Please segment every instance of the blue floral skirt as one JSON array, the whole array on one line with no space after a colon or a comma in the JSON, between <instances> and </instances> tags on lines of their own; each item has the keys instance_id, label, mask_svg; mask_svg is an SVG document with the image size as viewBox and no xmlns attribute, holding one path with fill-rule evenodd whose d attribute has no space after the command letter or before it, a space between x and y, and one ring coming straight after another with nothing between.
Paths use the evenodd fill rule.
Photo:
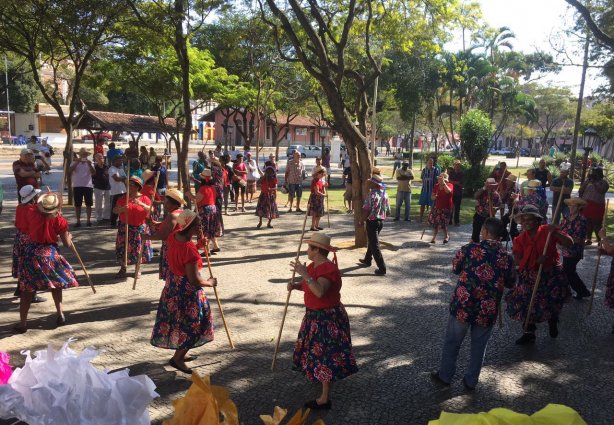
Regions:
<instances>
[{"instance_id":1,"label":"blue floral skirt","mask_svg":"<svg viewBox=\"0 0 614 425\"><path fill-rule=\"evenodd\" d=\"M199 207L200 218L201 222L201 230L203 234L207 239L211 239L217 237L218 223L218 218L217 209L215 205L207 205Z\"/></svg>"},{"instance_id":2,"label":"blue floral skirt","mask_svg":"<svg viewBox=\"0 0 614 425\"><path fill-rule=\"evenodd\" d=\"M272 219L279 218L279 214L278 209L276 202L276 193L274 192L272 193L260 193L258 200L255 215L262 218Z\"/></svg>"},{"instance_id":3,"label":"blue floral skirt","mask_svg":"<svg viewBox=\"0 0 614 425\"><path fill-rule=\"evenodd\" d=\"M12 277L21 280L21 275L20 273L25 254L24 254L27 247L30 243L30 239L28 233L23 233L17 230L15 235L13 249L12 273Z\"/></svg>"},{"instance_id":4,"label":"blue floral skirt","mask_svg":"<svg viewBox=\"0 0 614 425\"><path fill-rule=\"evenodd\" d=\"M537 291L533 309L531 316L531 322L536 323L544 322L557 317L563 306L570 296L570 291L568 286L566 277L560 264L549 271L542 271L541 281ZM505 296L505 300L507 304L506 311L510 318L517 321L525 321L533 290L538 270L532 271L521 270L519 274L518 284L513 287Z\"/></svg>"},{"instance_id":5,"label":"blue floral skirt","mask_svg":"<svg viewBox=\"0 0 614 425\"><path fill-rule=\"evenodd\" d=\"M325 198L315 193L311 193L308 203L308 215L310 216L321 217L325 215L324 200Z\"/></svg>"},{"instance_id":6,"label":"blue floral skirt","mask_svg":"<svg viewBox=\"0 0 614 425\"><path fill-rule=\"evenodd\" d=\"M434 228L441 227L442 229L447 228L451 217L452 209L442 209L433 207L429 215L429 225Z\"/></svg>"},{"instance_id":7,"label":"blue floral skirt","mask_svg":"<svg viewBox=\"0 0 614 425\"><path fill-rule=\"evenodd\" d=\"M153 346L171 349L187 349L196 347L206 344L214 339L214 328L210 306L207 298L202 288L197 288L190 283L186 276L178 276L169 271L165 286L162 292L150 341Z\"/></svg>"},{"instance_id":8,"label":"blue floral skirt","mask_svg":"<svg viewBox=\"0 0 614 425\"><path fill-rule=\"evenodd\" d=\"M608 280L606 284L605 301L606 306L610 308L614 308L614 259L612 259L611 264Z\"/></svg>"},{"instance_id":9,"label":"blue floral skirt","mask_svg":"<svg viewBox=\"0 0 614 425\"><path fill-rule=\"evenodd\" d=\"M167 255L168 245L165 239L161 244L159 255L159 279L166 281L169 271L168 263L167 259Z\"/></svg>"},{"instance_id":10,"label":"blue floral skirt","mask_svg":"<svg viewBox=\"0 0 614 425\"><path fill-rule=\"evenodd\" d=\"M349 320L344 306L341 304L331 308L318 310L307 309L300 328L293 355L293 369L301 372L306 375L307 379L312 382L330 382L340 380L358 371L354 355L352 349Z\"/></svg>"},{"instance_id":11,"label":"blue floral skirt","mask_svg":"<svg viewBox=\"0 0 614 425\"><path fill-rule=\"evenodd\" d=\"M25 248L24 255L29 261L23 261L21 267L22 280L19 281L20 290L29 292L36 291L43 291L60 288L63 289L79 286L76 275L72 267L64 257L60 253L59 247L55 244L43 244L31 243Z\"/></svg>"},{"instance_id":12,"label":"blue floral skirt","mask_svg":"<svg viewBox=\"0 0 614 425\"><path fill-rule=\"evenodd\" d=\"M149 233L147 224L144 224L140 226L128 226L128 231L129 235L128 242L128 264L133 266L137 262L142 243L144 243L142 259L141 264L150 262L153 256L153 249L149 240L143 242L142 235ZM116 241L116 257L118 262L123 265L124 261L125 243L125 224L119 223Z\"/></svg>"}]
</instances>

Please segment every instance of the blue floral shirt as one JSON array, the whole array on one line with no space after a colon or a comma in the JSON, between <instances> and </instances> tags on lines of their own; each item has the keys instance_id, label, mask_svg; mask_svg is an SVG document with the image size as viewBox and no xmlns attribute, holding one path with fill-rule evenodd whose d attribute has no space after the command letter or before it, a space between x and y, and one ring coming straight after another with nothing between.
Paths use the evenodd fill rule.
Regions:
<instances>
[{"instance_id":1,"label":"blue floral shirt","mask_svg":"<svg viewBox=\"0 0 614 425\"><path fill-rule=\"evenodd\" d=\"M504 250L500 242L492 240L483 240L479 243L473 242L463 246L457 253L453 261L453 272L459 276L456 287L450 305L449 312L459 321L485 327L494 325L498 312L498 305L501 300L505 285L510 286L515 280L515 272L513 258L511 254Z\"/></svg>"},{"instance_id":2,"label":"blue floral shirt","mask_svg":"<svg viewBox=\"0 0 614 425\"><path fill-rule=\"evenodd\" d=\"M570 220L568 215L562 219L560 227L561 231L569 235L574 239L581 239L583 242L586 236L587 219L582 214L578 214L573 220ZM583 258L584 248L584 242L578 244L574 243L571 247L563 247L561 249L563 257Z\"/></svg>"},{"instance_id":3,"label":"blue floral shirt","mask_svg":"<svg viewBox=\"0 0 614 425\"><path fill-rule=\"evenodd\" d=\"M476 198L475 211L477 215L484 217L490 217L489 208L489 192L491 198L490 202L493 209L497 209L501 204L501 198L498 192L495 191L491 192L484 190L477 200Z\"/></svg>"},{"instance_id":4,"label":"blue floral shirt","mask_svg":"<svg viewBox=\"0 0 614 425\"><path fill-rule=\"evenodd\" d=\"M386 218L386 214L390 212L389 201L388 197L386 193L385 189L372 189L369 193L368 197L364 200L363 207L367 214L366 220L376 220L380 219L383 220Z\"/></svg>"}]
</instances>

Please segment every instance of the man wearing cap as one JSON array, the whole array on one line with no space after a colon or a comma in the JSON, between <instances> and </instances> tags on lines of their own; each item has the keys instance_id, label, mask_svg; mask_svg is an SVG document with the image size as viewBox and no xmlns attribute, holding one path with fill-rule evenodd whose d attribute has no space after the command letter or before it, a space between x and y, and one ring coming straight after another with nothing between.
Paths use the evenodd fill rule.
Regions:
<instances>
[{"instance_id":1,"label":"man wearing cap","mask_svg":"<svg viewBox=\"0 0 614 425\"><path fill-rule=\"evenodd\" d=\"M529 181L534 180L535 180L535 169L532 169L532 168L527 170L525 174L528 178L522 182L520 186L521 191L520 189L521 196L526 196L528 193L528 185Z\"/></svg>"},{"instance_id":2,"label":"man wearing cap","mask_svg":"<svg viewBox=\"0 0 614 425\"><path fill-rule=\"evenodd\" d=\"M569 211L567 204L564 200L570 199L571 193L575 184L572 179L568 177L569 175L569 170L571 166L567 161L560 164L560 173L559 177L553 179L550 188L553 193L552 214L554 215L560 194L563 193L563 202L557 214L553 219L553 223L559 224L561 214L567 215Z\"/></svg>"},{"instance_id":3,"label":"man wearing cap","mask_svg":"<svg viewBox=\"0 0 614 425\"><path fill-rule=\"evenodd\" d=\"M95 197L95 205L96 219L98 223L108 222L110 219L111 209L110 192L109 169L104 160L104 155L98 153L94 155L95 163L94 165L95 173L92 177Z\"/></svg>"},{"instance_id":4,"label":"man wearing cap","mask_svg":"<svg viewBox=\"0 0 614 425\"><path fill-rule=\"evenodd\" d=\"M476 200L475 209L475 213L473 219L472 240L477 243L480 239L480 233L485 220L489 217L494 217L495 211L501 206L501 199L499 194L497 191L497 182L494 178L490 177L486 180L484 187L476 192L474 196Z\"/></svg>"},{"instance_id":5,"label":"man wearing cap","mask_svg":"<svg viewBox=\"0 0 614 425\"><path fill-rule=\"evenodd\" d=\"M75 211L77 220L75 227L81 227L81 210L84 198L86 207L87 227L91 227L91 217L93 202L93 186L92 177L97 173L92 163L87 157L91 154L85 148L81 148L78 153L79 158L71 163L69 169L69 173L71 173L73 189Z\"/></svg>"},{"instance_id":6,"label":"man wearing cap","mask_svg":"<svg viewBox=\"0 0 614 425\"><path fill-rule=\"evenodd\" d=\"M400 217L400 212L402 204L405 204L404 215L404 220L410 222L411 183L414 178L412 171L409 167L409 162L403 161L401 168L396 170L395 174L397 182L396 211L394 221L399 221Z\"/></svg>"},{"instance_id":7,"label":"man wearing cap","mask_svg":"<svg viewBox=\"0 0 614 425\"><path fill-rule=\"evenodd\" d=\"M574 298L579 299L590 296L591 292L586 287L576 270L577 265L583 257L587 226L587 220L581 212L587 204L586 200L576 197L563 200L568 208L568 213L563 215L563 217L560 228L573 239L573 244L569 247L563 247L561 251L563 258L563 269L567 278L568 283L575 292Z\"/></svg>"},{"instance_id":8,"label":"man wearing cap","mask_svg":"<svg viewBox=\"0 0 614 425\"><path fill-rule=\"evenodd\" d=\"M16 180L18 193L23 186L30 185L36 188L40 188L39 180L41 173L36 170L34 162L34 153L29 149L22 149L20 153L20 159L14 162L13 163L13 172Z\"/></svg>"},{"instance_id":9,"label":"man wearing cap","mask_svg":"<svg viewBox=\"0 0 614 425\"><path fill-rule=\"evenodd\" d=\"M380 249L379 238L379 234L383 226L383 222L390 211L389 202L387 195L384 189L383 178L379 175L373 175L369 182L370 191L362 206L364 221L359 219L359 226L366 222L366 229L368 241L368 248L364 259L359 260L363 265L370 266L373 258L379 268L374 273L379 276L386 275L386 266Z\"/></svg>"}]
</instances>

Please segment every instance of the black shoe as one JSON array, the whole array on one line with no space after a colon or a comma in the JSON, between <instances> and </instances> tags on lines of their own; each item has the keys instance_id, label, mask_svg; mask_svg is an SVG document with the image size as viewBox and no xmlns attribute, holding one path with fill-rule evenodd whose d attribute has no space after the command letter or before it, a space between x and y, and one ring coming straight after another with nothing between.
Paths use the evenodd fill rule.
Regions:
<instances>
[{"instance_id":1,"label":"black shoe","mask_svg":"<svg viewBox=\"0 0 614 425\"><path fill-rule=\"evenodd\" d=\"M403 221L407 222L411 222L411 219L407 218Z\"/></svg>"},{"instance_id":2,"label":"black shoe","mask_svg":"<svg viewBox=\"0 0 614 425\"><path fill-rule=\"evenodd\" d=\"M375 275L380 276L384 276L386 273L386 269L376 269L374 273Z\"/></svg>"},{"instance_id":3,"label":"black shoe","mask_svg":"<svg viewBox=\"0 0 614 425\"><path fill-rule=\"evenodd\" d=\"M308 408L312 410L330 410L332 407L332 403L329 399L326 403L322 404L318 404L316 400L312 400L310 401L305 403L303 407Z\"/></svg>"},{"instance_id":4,"label":"black shoe","mask_svg":"<svg viewBox=\"0 0 614 425\"><path fill-rule=\"evenodd\" d=\"M574 299L579 300L580 300L586 297L590 297L591 296L591 292L587 290L586 290L575 293L577 294L573 296Z\"/></svg>"},{"instance_id":5,"label":"black shoe","mask_svg":"<svg viewBox=\"0 0 614 425\"><path fill-rule=\"evenodd\" d=\"M61 326L65 324L66 322L65 316L63 315L59 315L56 320L56 324L57 326Z\"/></svg>"},{"instance_id":6,"label":"black shoe","mask_svg":"<svg viewBox=\"0 0 614 425\"><path fill-rule=\"evenodd\" d=\"M74 226L76 228L80 228L81 227L81 223L75 223Z\"/></svg>"},{"instance_id":7,"label":"black shoe","mask_svg":"<svg viewBox=\"0 0 614 425\"><path fill-rule=\"evenodd\" d=\"M33 303L41 303L46 301L46 298L45 298L37 295L33 297L32 302Z\"/></svg>"},{"instance_id":8,"label":"black shoe","mask_svg":"<svg viewBox=\"0 0 614 425\"><path fill-rule=\"evenodd\" d=\"M465 379L464 377L462 380L463 385L465 389L465 390L470 391L475 391L476 387L469 386Z\"/></svg>"},{"instance_id":9,"label":"black shoe","mask_svg":"<svg viewBox=\"0 0 614 425\"><path fill-rule=\"evenodd\" d=\"M16 297L20 297L21 295L21 291L18 287L18 289L16 289L13 295Z\"/></svg>"},{"instance_id":10,"label":"black shoe","mask_svg":"<svg viewBox=\"0 0 614 425\"><path fill-rule=\"evenodd\" d=\"M399 221L399 219L400 218L396 217L392 220L395 221Z\"/></svg>"},{"instance_id":11,"label":"black shoe","mask_svg":"<svg viewBox=\"0 0 614 425\"><path fill-rule=\"evenodd\" d=\"M369 261L365 259L359 259L358 261L362 264L368 267L372 265L371 261Z\"/></svg>"},{"instance_id":12,"label":"black shoe","mask_svg":"<svg viewBox=\"0 0 614 425\"><path fill-rule=\"evenodd\" d=\"M552 319L548 321L549 329L549 333L550 337L555 338L557 337L559 333L557 324L558 320L559 319Z\"/></svg>"},{"instance_id":13,"label":"black shoe","mask_svg":"<svg viewBox=\"0 0 614 425\"><path fill-rule=\"evenodd\" d=\"M440 385L448 387L452 384L449 383L444 381L439 375L438 371L434 371L430 373L430 377L433 382L439 385Z\"/></svg>"},{"instance_id":14,"label":"black shoe","mask_svg":"<svg viewBox=\"0 0 614 425\"><path fill-rule=\"evenodd\" d=\"M301 213L304 212L302 209L298 208L296 208L295 212Z\"/></svg>"},{"instance_id":15,"label":"black shoe","mask_svg":"<svg viewBox=\"0 0 614 425\"><path fill-rule=\"evenodd\" d=\"M534 344L536 339L536 337L534 333L524 333L523 336L516 340L515 343L517 345L523 345Z\"/></svg>"},{"instance_id":16,"label":"black shoe","mask_svg":"<svg viewBox=\"0 0 614 425\"><path fill-rule=\"evenodd\" d=\"M188 368L184 368L178 365L173 358L171 358L168 363L169 365L178 370L182 372L187 374L191 374L192 373L192 369Z\"/></svg>"}]
</instances>

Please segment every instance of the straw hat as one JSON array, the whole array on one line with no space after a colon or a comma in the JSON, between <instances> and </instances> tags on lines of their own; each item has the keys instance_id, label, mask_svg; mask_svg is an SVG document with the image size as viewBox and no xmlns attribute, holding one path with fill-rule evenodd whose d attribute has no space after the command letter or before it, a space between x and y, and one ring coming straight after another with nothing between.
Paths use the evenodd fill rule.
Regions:
<instances>
[{"instance_id":1,"label":"straw hat","mask_svg":"<svg viewBox=\"0 0 614 425\"><path fill-rule=\"evenodd\" d=\"M540 180L530 180L528 183L528 188L530 189L534 189L538 188L542 186L542 184Z\"/></svg>"},{"instance_id":2,"label":"straw hat","mask_svg":"<svg viewBox=\"0 0 614 425\"><path fill-rule=\"evenodd\" d=\"M326 173L326 169L324 167L320 166L315 166L312 171L312 176L314 176L318 173L323 172L325 175Z\"/></svg>"},{"instance_id":3,"label":"straw hat","mask_svg":"<svg viewBox=\"0 0 614 425\"><path fill-rule=\"evenodd\" d=\"M181 205L185 205L186 203L183 195L178 189L174 188L170 189L167 189L165 196L170 198L174 200L180 204Z\"/></svg>"},{"instance_id":4,"label":"straw hat","mask_svg":"<svg viewBox=\"0 0 614 425\"><path fill-rule=\"evenodd\" d=\"M84 155L89 156L91 154L86 148L82 147L78 152L79 155L86 154Z\"/></svg>"},{"instance_id":5,"label":"straw hat","mask_svg":"<svg viewBox=\"0 0 614 425\"><path fill-rule=\"evenodd\" d=\"M517 180L517 176L512 174L511 174L505 179L512 182L516 182Z\"/></svg>"},{"instance_id":6,"label":"straw hat","mask_svg":"<svg viewBox=\"0 0 614 425\"><path fill-rule=\"evenodd\" d=\"M185 210L184 210L178 215L177 219L177 223L184 229L190 225L197 216L198 218L198 214L191 210L187 209Z\"/></svg>"},{"instance_id":7,"label":"straw hat","mask_svg":"<svg viewBox=\"0 0 614 425\"><path fill-rule=\"evenodd\" d=\"M379 175L381 174L381 170L377 167L373 167L372 170L372 175Z\"/></svg>"},{"instance_id":8,"label":"straw hat","mask_svg":"<svg viewBox=\"0 0 614 425\"><path fill-rule=\"evenodd\" d=\"M370 180L369 178L369 182L370 182L381 187L383 186L383 179L380 175L376 174L375 175L374 174Z\"/></svg>"},{"instance_id":9,"label":"straw hat","mask_svg":"<svg viewBox=\"0 0 614 425\"><path fill-rule=\"evenodd\" d=\"M565 199L563 202L567 205L569 206L573 206L574 205L580 207L584 207L588 204L587 203L584 199L578 197L574 197L574 198Z\"/></svg>"},{"instance_id":10,"label":"straw hat","mask_svg":"<svg viewBox=\"0 0 614 425\"><path fill-rule=\"evenodd\" d=\"M21 204L26 204L28 203L38 195L41 191L40 189L36 189L31 185L25 185L27 186L23 186L19 191L19 194L21 198Z\"/></svg>"},{"instance_id":11,"label":"straw hat","mask_svg":"<svg viewBox=\"0 0 614 425\"><path fill-rule=\"evenodd\" d=\"M151 170L145 170L142 175L142 179L145 183L155 176L156 172Z\"/></svg>"},{"instance_id":12,"label":"straw hat","mask_svg":"<svg viewBox=\"0 0 614 425\"><path fill-rule=\"evenodd\" d=\"M524 216L529 216L543 220L543 216L540 214L539 210L536 206L529 204L528 204L524 206L520 212L516 214L515 219L520 219Z\"/></svg>"},{"instance_id":13,"label":"straw hat","mask_svg":"<svg viewBox=\"0 0 614 425\"><path fill-rule=\"evenodd\" d=\"M139 186L140 189L144 188L143 187L143 181L140 177L136 176L132 176L131 178L130 176L129 182L132 182Z\"/></svg>"},{"instance_id":14,"label":"straw hat","mask_svg":"<svg viewBox=\"0 0 614 425\"><path fill-rule=\"evenodd\" d=\"M211 169L205 169L201 172L200 177L206 178L204 177L211 177L212 175Z\"/></svg>"},{"instance_id":15,"label":"straw hat","mask_svg":"<svg viewBox=\"0 0 614 425\"><path fill-rule=\"evenodd\" d=\"M311 235L310 239L305 242L309 245L324 249L328 251L335 252L338 250L330 245L331 237L324 233L319 232Z\"/></svg>"},{"instance_id":16,"label":"straw hat","mask_svg":"<svg viewBox=\"0 0 614 425\"><path fill-rule=\"evenodd\" d=\"M61 203L59 196L55 193L44 193L38 200L37 206L40 212L44 214L53 215L57 214Z\"/></svg>"},{"instance_id":17,"label":"straw hat","mask_svg":"<svg viewBox=\"0 0 614 425\"><path fill-rule=\"evenodd\" d=\"M30 149L25 148L21 150L20 155L25 155L32 154L33 156L33 151Z\"/></svg>"},{"instance_id":18,"label":"straw hat","mask_svg":"<svg viewBox=\"0 0 614 425\"><path fill-rule=\"evenodd\" d=\"M495 179L493 178L487 178L486 181L486 185L497 185L497 183Z\"/></svg>"}]
</instances>

